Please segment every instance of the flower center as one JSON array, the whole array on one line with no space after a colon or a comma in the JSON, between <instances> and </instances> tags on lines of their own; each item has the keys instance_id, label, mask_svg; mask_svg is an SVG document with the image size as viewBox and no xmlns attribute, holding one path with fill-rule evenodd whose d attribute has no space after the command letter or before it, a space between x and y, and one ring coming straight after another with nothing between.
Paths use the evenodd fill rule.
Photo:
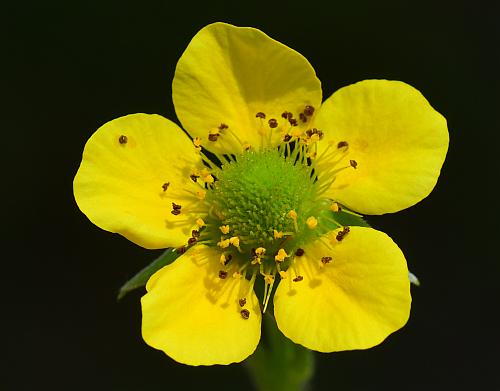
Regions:
<instances>
[{"instance_id":1,"label":"flower center","mask_svg":"<svg viewBox=\"0 0 500 391\"><path fill-rule=\"evenodd\" d=\"M269 255L279 250L281 243L296 232L296 225L304 225L309 211L314 207L315 189L310 167L294 160L294 156L286 157L275 150L261 152L247 152L238 157L238 161L224 164L213 190L207 194L206 201L211 205L212 211L207 229L214 226L216 230L213 235L220 236L226 231L226 235L239 238L239 247L242 252L248 254L250 260L251 248L265 247ZM294 219L288 215L293 209L299 217ZM292 243L288 243L286 247L290 247Z\"/></svg>"}]
</instances>

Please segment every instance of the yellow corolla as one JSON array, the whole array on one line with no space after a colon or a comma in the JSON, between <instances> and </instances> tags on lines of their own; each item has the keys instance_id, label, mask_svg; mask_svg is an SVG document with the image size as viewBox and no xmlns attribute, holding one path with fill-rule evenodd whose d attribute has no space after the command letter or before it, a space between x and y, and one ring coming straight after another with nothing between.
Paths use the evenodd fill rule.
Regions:
<instances>
[{"instance_id":1,"label":"yellow corolla","mask_svg":"<svg viewBox=\"0 0 500 391\"><path fill-rule=\"evenodd\" d=\"M79 208L99 227L122 235L141 246L152 249L172 247L183 255L151 276L142 303L143 316L142 333L146 342L180 362L193 365L227 364L243 360L253 352L259 342L261 316L274 292L273 309L279 329L294 342L321 352L369 348L383 341L389 334L402 327L408 319L411 300L406 260L397 245L384 233L366 227L343 227L337 217L342 209L367 214L380 214L402 210L424 199L435 185L449 145L446 121L415 88L399 81L367 80L340 89L322 103L321 84L306 58L256 29L216 23L203 28L190 43L178 62L173 83L173 99L178 117L188 135L174 123L158 115L132 114L106 123L93 134L85 146L82 162L74 181L74 192ZM260 301L252 289L257 278L263 278L264 292Z\"/></svg>"}]
</instances>

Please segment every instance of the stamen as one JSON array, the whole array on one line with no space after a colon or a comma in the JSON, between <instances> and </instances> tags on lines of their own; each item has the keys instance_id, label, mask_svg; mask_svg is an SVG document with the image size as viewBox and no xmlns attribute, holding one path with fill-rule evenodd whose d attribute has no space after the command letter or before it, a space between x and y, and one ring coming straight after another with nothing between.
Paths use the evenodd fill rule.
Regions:
<instances>
[{"instance_id":1,"label":"stamen","mask_svg":"<svg viewBox=\"0 0 500 391\"><path fill-rule=\"evenodd\" d=\"M278 121L275 119L273 118L268 121L268 123L270 128L276 128L278 125Z\"/></svg>"},{"instance_id":2,"label":"stamen","mask_svg":"<svg viewBox=\"0 0 500 391\"><path fill-rule=\"evenodd\" d=\"M303 276L299 275L292 280L295 282L299 282L303 280Z\"/></svg>"},{"instance_id":3,"label":"stamen","mask_svg":"<svg viewBox=\"0 0 500 391\"><path fill-rule=\"evenodd\" d=\"M307 118L305 114L304 113L300 113L299 116L300 120L304 123L307 122Z\"/></svg>"},{"instance_id":4,"label":"stamen","mask_svg":"<svg viewBox=\"0 0 500 391\"><path fill-rule=\"evenodd\" d=\"M333 202L330 206L330 210L334 212L337 212L341 211L341 208L337 202Z\"/></svg>"},{"instance_id":5,"label":"stamen","mask_svg":"<svg viewBox=\"0 0 500 391\"><path fill-rule=\"evenodd\" d=\"M247 301L246 298L241 298L240 300L239 298L239 303L240 307L244 307Z\"/></svg>"},{"instance_id":6,"label":"stamen","mask_svg":"<svg viewBox=\"0 0 500 391\"><path fill-rule=\"evenodd\" d=\"M124 145L125 144L129 141L128 140L127 136L123 135L121 135L118 140L120 144Z\"/></svg>"},{"instance_id":7,"label":"stamen","mask_svg":"<svg viewBox=\"0 0 500 391\"><path fill-rule=\"evenodd\" d=\"M227 125L223 123L221 123L218 128L219 130L223 131L224 129L228 129L228 125Z\"/></svg>"},{"instance_id":8,"label":"stamen","mask_svg":"<svg viewBox=\"0 0 500 391\"><path fill-rule=\"evenodd\" d=\"M162 188L164 192L167 191L170 185L170 182L167 182L163 184L162 187Z\"/></svg>"},{"instance_id":9,"label":"stamen","mask_svg":"<svg viewBox=\"0 0 500 391\"><path fill-rule=\"evenodd\" d=\"M220 270L218 274L219 278L222 279L226 279L228 274L226 271Z\"/></svg>"},{"instance_id":10,"label":"stamen","mask_svg":"<svg viewBox=\"0 0 500 391\"><path fill-rule=\"evenodd\" d=\"M242 317L246 320L247 319L249 319L250 314L249 310L245 309L242 309L240 312Z\"/></svg>"},{"instance_id":11,"label":"stamen","mask_svg":"<svg viewBox=\"0 0 500 391\"><path fill-rule=\"evenodd\" d=\"M358 163L354 160L350 160L350 163L349 161L351 168L352 166L355 170L357 167Z\"/></svg>"},{"instance_id":12,"label":"stamen","mask_svg":"<svg viewBox=\"0 0 500 391\"><path fill-rule=\"evenodd\" d=\"M240 245L240 241L239 237L238 237L234 236L236 237L232 237L229 239L229 243L236 247L239 247Z\"/></svg>"},{"instance_id":13,"label":"stamen","mask_svg":"<svg viewBox=\"0 0 500 391\"><path fill-rule=\"evenodd\" d=\"M236 271L235 271L232 276L232 277L236 279L240 279L242 278L242 274L240 272Z\"/></svg>"},{"instance_id":14,"label":"stamen","mask_svg":"<svg viewBox=\"0 0 500 391\"><path fill-rule=\"evenodd\" d=\"M176 248L175 252L176 251L179 254L184 254L186 251L186 247L184 246L183 246Z\"/></svg>"},{"instance_id":15,"label":"stamen","mask_svg":"<svg viewBox=\"0 0 500 391\"><path fill-rule=\"evenodd\" d=\"M229 225L224 225L219 227L220 231L224 234L228 234L230 230Z\"/></svg>"},{"instance_id":16,"label":"stamen","mask_svg":"<svg viewBox=\"0 0 500 391\"><path fill-rule=\"evenodd\" d=\"M197 182L197 180L199 177L199 175L193 174L191 174L190 177L193 182Z\"/></svg>"},{"instance_id":17,"label":"stamen","mask_svg":"<svg viewBox=\"0 0 500 391\"><path fill-rule=\"evenodd\" d=\"M326 265L327 264L331 262L332 258L333 257L327 256L323 257L321 259L322 264Z\"/></svg>"},{"instance_id":18,"label":"stamen","mask_svg":"<svg viewBox=\"0 0 500 391\"><path fill-rule=\"evenodd\" d=\"M256 115L256 119L257 118L265 119L266 118L266 114L262 112L258 112Z\"/></svg>"},{"instance_id":19,"label":"stamen","mask_svg":"<svg viewBox=\"0 0 500 391\"><path fill-rule=\"evenodd\" d=\"M219 133L209 133L208 138L208 140L213 142L217 141L217 140L220 135Z\"/></svg>"},{"instance_id":20,"label":"stamen","mask_svg":"<svg viewBox=\"0 0 500 391\"><path fill-rule=\"evenodd\" d=\"M178 209L174 209L170 211L172 212L171 213L174 215L178 215L182 212Z\"/></svg>"},{"instance_id":21,"label":"stamen","mask_svg":"<svg viewBox=\"0 0 500 391\"><path fill-rule=\"evenodd\" d=\"M192 237L188 239L188 245L190 246L194 245L197 241L197 238L196 237Z\"/></svg>"},{"instance_id":22,"label":"stamen","mask_svg":"<svg viewBox=\"0 0 500 391\"><path fill-rule=\"evenodd\" d=\"M226 248L229 247L230 243L229 239L220 239L222 240L218 242L217 245L222 248Z\"/></svg>"},{"instance_id":23,"label":"stamen","mask_svg":"<svg viewBox=\"0 0 500 391\"><path fill-rule=\"evenodd\" d=\"M304 249L300 248L298 248L295 253L296 256L303 256L305 252Z\"/></svg>"},{"instance_id":24,"label":"stamen","mask_svg":"<svg viewBox=\"0 0 500 391\"><path fill-rule=\"evenodd\" d=\"M350 228L348 227L343 227L343 230L338 232L336 236L336 240L340 242L341 241L343 240L346 235L350 232Z\"/></svg>"},{"instance_id":25,"label":"stamen","mask_svg":"<svg viewBox=\"0 0 500 391\"><path fill-rule=\"evenodd\" d=\"M204 199L206 195L206 191L202 190L197 190L196 193L195 193L198 199L202 200Z\"/></svg>"},{"instance_id":26,"label":"stamen","mask_svg":"<svg viewBox=\"0 0 500 391\"><path fill-rule=\"evenodd\" d=\"M346 147L348 147L348 145L349 145L347 141L340 141L337 145L337 147L338 149Z\"/></svg>"},{"instance_id":27,"label":"stamen","mask_svg":"<svg viewBox=\"0 0 500 391\"><path fill-rule=\"evenodd\" d=\"M227 257L223 254L221 254L220 259L220 263L225 266L227 261L226 258Z\"/></svg>"},{"instance_id":28,"label":"stamen","mask_svg":"<svg viewBox=\"0 0 500 391\"><path fill-rule=\"evenodd\" d=\"M313 216L309 216L306 221L306 225L307 225L309 229L314 229L316 228L318 224L318 220Z\"/></svg>"},{"instance_id":29,"label":"stamen","mask_svg":"<svg viewBox=\"0 0 500 391\"><path fill-rule=\"evenodd\" d=\"M274 230L274 239L278 239L283 237L283 232L281 231Z\"/></svg>"},{"instance_id":30,"label":"stamen","mask_svg":"<svg viewBox=\"0 0 500 391\"><path fill-rule=\"evenodd\" d=\"M315 110L313 106L309 105L307 105L306 107L305 105L304 114L309 117L313 115Z\"/></svg>"},{"instance_id":31,"label":"stamen","mask_svg":"<svg viewBox=\"0 0 500 391\"><path fill-rule=\"evenodd\" d=\"M278 262L283 262L286 257L288 257L288 255L284 249L282 247L278 252L276 256L275 255L275 260Z\"/></svg>"},{"instance_id":32,"label":"stamen","mask_svg":"<svg viewBox=\"0 0 500 391\"><path fill-rule=\"evenodd\" d=\"M196 221L197 226L201 228L205 226L206 225L203 219L202 218L198 218Z\"/></svg>"},{"instance_id":33,"label":"stamen","mask_svg":"<svg viewBox=\"0 0 500 391\"><path fill-rule=\"evenodd\" d=\"M279 271L279 272L281 279L287 279L288 277L288 273L286 271L282 271L283 270Z\"/></svg>"},{"instance_id":34,"label":"stamen","mask_svg":"<svg viewBox=\"0 0 500 391\"><path fill-rule=\"evenodd\" d=\"M193 140L193 142L194 146L198 149L201 149L201 138L199 137L195 137Z\"/></svg>"}]
</instances>

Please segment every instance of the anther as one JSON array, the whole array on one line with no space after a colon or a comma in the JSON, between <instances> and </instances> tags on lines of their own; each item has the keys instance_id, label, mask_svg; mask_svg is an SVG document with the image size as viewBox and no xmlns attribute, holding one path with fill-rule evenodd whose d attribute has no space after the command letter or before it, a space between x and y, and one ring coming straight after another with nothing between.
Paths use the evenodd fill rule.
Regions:
<instances>
[{"instance_id":1,"label":"anther","mask_svg":"<svg viewBox=\"0 0 500 391\"><path fill-rule=\"evenodd\" d=\"M292 136L290 134L286 134L283 138L283 142L289 142L291 140Z\"/></svg>"},{"instance_id":2,"label":"anther","mask_svg":"<svg viewBox=\"0 0 500 391\"><path fill-rule=\"evenodd\" d=\"M162 187L162 188L164 192L167 191L168 188L170 184L170 182L167 182L163 184Z\"/></svg>"},{"instance_id":3,"label":"anther","mask_svg":"<svg viewBox=\"0 0 500 391\"><path fill-rule=\"evenodd\" d=\"M289 114L291 119L292 115L292 113L286 111L282 113L281 116L282 118L287 119L289 118Z\"/></svg>"},{"instance_id":4,"label":"anther","mask_svg":"<svg viewBox=\"0 0 500 391\"><path fill-rule=\"evenodd\" d=\"M190 246L194 245L197 241L197 238L196 237L192 237L188 239L188 245Z\"/></svg>"},{"instance_id":5,"label":"anther","mask_svg":"<svg viewBox=\"0 0 500 391\"><path fill-rule=\"evenodd\" d=\"M313 106L309 105L307 105L306 107L305 105L304 114L307 116L312 116L315 110Z\"/></svg>"},{"instance_id":6,"label":"anther","mask_svg":"<svg viewBox=\"0 0 500 391\"><path fill-rule=\"evenodd\" d=\"M127 136L123 135L121 135L118 140L120 144L125 144L129 141L128 140Z\"/></svg>"},{"instance_id":7,"label":"anther","mask_svg":"<svg viewBox=\"0 0 500 391\"><path fill-rule=\"evenodd\" d=\"M251 144L249 143L244 143L242 146L243 150L248 151L250 148L251 150Z\"/></svg>"},{"instance_id":8,"label":"anther","mask_svg":"<svg viewBox=\"0 0 500 391\"><path fill-rule=\"evenodd\" d=\"M220 262L222 265L226 265L226 258L224 254L221 254L220 258Z\"/></svg>"},{"instance_id":9,"label":"anther","mask_svg":"<svg viewBox=\"0 0 500 391\"><path fill-rule=\"evenodd\" d=\"M170 212L174 215L178 215L182 212L178 209L174 209Z\"/></svg>"},{"instance_id":10,"label":"anther","mask_svg":"<svg viewBox=\"0 0 500 391\"><path fill-rule=\"evenodd\" d=\"M220 270L218 274L219 278L222 279L226 279L228 274L226 271Z\"/></svg>"},{"instance_id":11,"label":"anther","mask_svg":"<svg viewBox=\"0 0 500 391\"><path fill-rule=\"evenodd\" d=\"M294 118L290 118L289 121L290 125L293 126L297 126L298 124L296 119Z\"/></svg>"},{"instance_id":12,"label":"anther","mask_svg":"<svg viewBox=\"0 0 500 391\"><path fill-rule=\"evenodd\" d=\"M240 241L239 237L232 237L229 239L229 243L236 247L239 247L240 243Z\"/></svg>"},{"instance_id":13,"label":"anther","mask_svg":"<svg viewBox=\"0 0 500 391\"><path fill-rule=\"evenodd\" d=\"M357 163L355 160L350 160L350 162L349 162L352 168L353 167L355 169L356 169L358 164Z\"/></svg>"},{"instance_id":14,"label":"anther","mask_svg":"<svg viewBox=\"0 0 500 391\"><path fill-rule=\"evenodd\" d=\"M339 149L344 147L348 147L348 142L346 141L341 141L337 144L337 148Z\"/></svg>"},{"instance_id":15,"label":"anther","mask_svg":"<svg viewBox=\"0 0 500 391\"><path fill-rule=\"evenodd\" d=\"M202 218L198 218L196 221L196 223L200 228L206 225L203 219Z\"/></svg>"},{"instance_id":16,"label":"anther","mask_svg":"<svg viewBox=\"0 0 500 391\"><path fill-rule=\"evenodd\" d=\"M330 210L334 212L338 212L341 211L341 207L337 204L339 203L333 202L330 206Z\"/></svg>"},{"instance_id":17,"label":"anther","mask_svg":"<svg viewBox=\"0 0 500 391\"><path fill-rule=\"evenodd\" d=\"M295 282L299 282L303 280L303 276L300 275L298 276L292 280Z\"/></svg>"},{"instance_id":18,"label":"anther","mask_svg":"<svg viewBox=\"0 0 500 391\"><path fill-rule=\"evenodd\" d=\"M269 285L273 283L274 281L274 276L270 274L266 274L265 273L264 278L265 283Z\"/></svg>"},{"instance_id":19,"label":"anther","mask_svg":"<svg viewBox=\"0 0 500 391\"><path fill-rule=\"evenodd\" d=\"M313 216L309 216L306 221L306 225L307 225L309 229L315 229L317 227L318 223L317 219Z\"/></svg>"},{"instance_id":20,"label":"anther","mask_svg":"<svg viewBox=\"0 0 500 391\"><path fill-rule=\"evenodd\" d=\"M288 255L285 251L285 250L281 248L278 252L276 256L275 255L275 260L278 262L283 262L286 257L288 257Z\"/></svg>"},{"instance_id":21,"label":"anther","mask_svg":"<svg viewBox=\"0 0 500 391\"><path fill-rule=\"evenodd\" d=\"M244 307L247 301L246 298L243 298L239 299L238 304L239 302L240 307Z\"/></svg>"},{"instance_id":22,"label":"anther","mask_svg":"<svg viewBox=\"0 0 500 391\"><path fill-rule=\"evenodd\" d=\"M197 181L199 177L199 175L193 174L191 174L190 177L193 182L197 182Z\"/></svg>"},{"instance_id":23,"label":"anther","mask_svg":"<svg viewBox=\"0 0 500 391\"><path fill-rule=\"evenodd\" d=\"M281 279L286 279L288 277L288 273L285 271L281 271L279 272Z\"/></svg>"},{"instance_id":24,"label":"anther","mask_svg":"<svg viewBox=\"0 0 500 391\"><path fill-rule=\"evenodd\" d=\"M180 210L182 206L174 203L173 201L172 204L172 208L175 210Z\"/></svg>"},{"instance_id":25,"label":"anther","mask_svg":"<svg viewBox=\"0 0 500 391\"><path fill-rule=\"evenodd\" d=\"M296 214L295 210L290 210L287 215L289 217L294 220L298 219L297 218L297 212Z\"/></svg>"},{"instance_id":26,"label":"anther","mask_svg":"<svg viewBox=\"0 0 500 391\"><path fill-rule=\"evenodd\" d=\"M265 119L266 118L266 114L262 112L258 112L256 115L256 119L257 118Z\"/></svg>"},{"instance_id":27,"label":"anther","mask_svg":"<svg viewBox=\"0 0 500 391\"><path fill-rule=\"evenodd\" d=\"M344 227L343 230L338 232L336 236L336 240L338 241L342 241L346 235L350 232L350 228L348 227Z\"/></svg>"},{"instance_id":28,"label":"anther","mask_svg":"<svg viewBox=\"0 0 500 391\"><path fill-rule=\"evenodd\" d=\"M330 262L332 259L332 257L328 256L324 256L326 257L322 257L321 260L322 264L326 264L330 263Z\"/></svg>"},{"instance_id":29,"label":"anther","mask_svg":"<svg viewBox=\"0 0 500 391\"><path fill-rule=\"evenodd\" d=\"M298 248L295 253L296 256L303 256L305 252L304 249L300 248Z\"/></svg>"},{"instance_id":30,"label":"anther","mask_svg":"<svg viewBox=\"0 0 500 391\"><path fill-rule=\"evenodd\" d=\"M210 133L208 136L209 141L216 142L219 136L219 134L218 133Z\"/></svg>"},{"instance_id":31,"label":"anther","mask_svg":"<svg viewBox=\"0 0 500 391\"><path fill-rule=\"evenodd\" d=\"M218 129L222 131L223 130L228 128L228 125L227 125L223 123L221 123L218 128Z\"/></svg>"},{"instance_id":32,"label":"anther","mask_svg":"<svg viewBox=\"0 0 500 391\"><path fill-rule=\"evenodd\" d=\"M240 311L242 317L244 318L242 319L249 319L250 314L249 310L245 309L243 309L242 311L241 309L241 313Z\"/></svg>"},{"instance_id":33,"label":"anther","mask_svg":"<svg viewBox=\"0 0 500 391\"><path fill-rule=\"evenodd\" d=\"M277 239L282 238L283 236L283 232L281 231L274 230L274 238Z\"/></svg>"},{"instance_id":34,"label":"anther","mask_svg":"<svg viewBox=\"0 0 500 391\"><path fill-rule=\"evenodd\" d=\"M199 238L200 236L200 232L197 230L192 230L192 237L195 238Z\"/></svg>"},{"instance_id":35,"label":"anther","mask_svg":"<svg viewBox=\"0 0 500 391\"><path fill-rule=\"evenodd\" d=\"M193 140L193 144L194 144L196 148L201 148L201 138L197 137L196 136Z\"/></svg>"},{"instance_id":36,"label":"anther","mask_svg":"<svg viewBox=\"0 0 500 391\"><path fill-rule=\"evenodd\" d=\"M230 245L229 239L223 239L217 243L218 246L222 248L225 248L229 247L229 243Z\"/></svg>"},{"instance_id":37,"label":"anther","mask_svg":"<svg viewBox=\"0 0 500 391\"><path fill-rule=\"evenodd\" d=\"M219 227L220 231L224 234L228 234L230 230L229 225L224 225Z\"/></svg>"},{"instance_id":38,"label":"anther","mask_svg":"<svg viewBox=\"0 0 500 391\"><path fill-rule=\"evenodd\" d=\"M235 271L232 276L232 277L236 279L240 279L242 278L242 274L240 272L236 271Z\"/></svg>"},{"instance_id":39,"label":"anther","mask_svg":"<svg viewBox=\"0 0 500 391\"><path fill-rule=\"evenodd\" d=\"M268 121L268 123L270 128L276 128L278 125L278 121L275 119L273 118Z\"/></svg>"},{"instance_id":40,"label":"anther","mask_svg":"<svg viewBox=\"0 0 500 391\"><path fill-rule=\"evenodd\" d=\"M197 190L196 193L195 193L198 199L203 200L205 198L206 194L207 193L203 190Z\"/></svg>"},{"instance_id":41,"label":"anther","mask_svg":"<svg viewBox=\"0 0 500 391\"><path fill-rule=\"evenodd\" d=\"M259 247L254 251L256 256L261 257L265 254L266 250L266 249L262 247Z\"/></svg>"},{"instance_id":42,"label":"anther","mask_svg":"<svg viewBox=\"0 0 500 391\"><path fill-rule=\"evenodd\" d=\"M300 113L299 116L300 120L305 123L306 121L307 123L307 118L305 114L304 113Z\"/></svg>"},{"instance_id":43,"label":"anther","mask_svg":"<svg viewBox=\"0 0 500 391\"><path fill-rule=\"evenodd\" d=\"M182 254L186 252L186 247L182 246L180 247L179 247L175 250L178 254Z\"/></svg>"}]
</instances>

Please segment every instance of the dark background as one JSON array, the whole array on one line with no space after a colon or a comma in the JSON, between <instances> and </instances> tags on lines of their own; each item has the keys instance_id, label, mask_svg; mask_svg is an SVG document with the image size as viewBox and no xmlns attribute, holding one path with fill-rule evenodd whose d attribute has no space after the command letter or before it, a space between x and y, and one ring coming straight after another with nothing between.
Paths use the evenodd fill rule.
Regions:
<instances>
[{"instance_id":1,"label":"dark background","mask_svg":"<svg viewBox=\"0 0 500 391\"><path fill-rule=\"evenodd\" d=\"M126 1L42 2L37 5L26 2L2 6L2 59L1 88L4 99L2 125L2 188L3 288L2 322L11 330L3 334L4 374L0 388L8 390L140 390L213 388L219 390L252 389L243 366L199 368L180 365L144 344L140 334L140 291L117 303L115 297L120 285L157 255L92 225L75 205L71 185L87 138L102 124L118 116L136 112L158 113L175 120L170 93L176 62L197 30L215 20L256 27L307 56L322 82L325 97L344 85L368 78L400 79L418 88L448 120L451 141L448 156L438 184L431 196L416 206L399 213L368 219L375 227L390 234L405 252L411 270L419 276L423 286L413 289L413 309L408 325L372 350L316 355L318 371L312 385L315 390L455 389L460 386L498 388L500 258L496 249L498 211L494 184L498 181L499 81L499 17L491 2L373 2L347 1L282 3L161 1L131 3Z\"/></svg>"}]
</instances>

